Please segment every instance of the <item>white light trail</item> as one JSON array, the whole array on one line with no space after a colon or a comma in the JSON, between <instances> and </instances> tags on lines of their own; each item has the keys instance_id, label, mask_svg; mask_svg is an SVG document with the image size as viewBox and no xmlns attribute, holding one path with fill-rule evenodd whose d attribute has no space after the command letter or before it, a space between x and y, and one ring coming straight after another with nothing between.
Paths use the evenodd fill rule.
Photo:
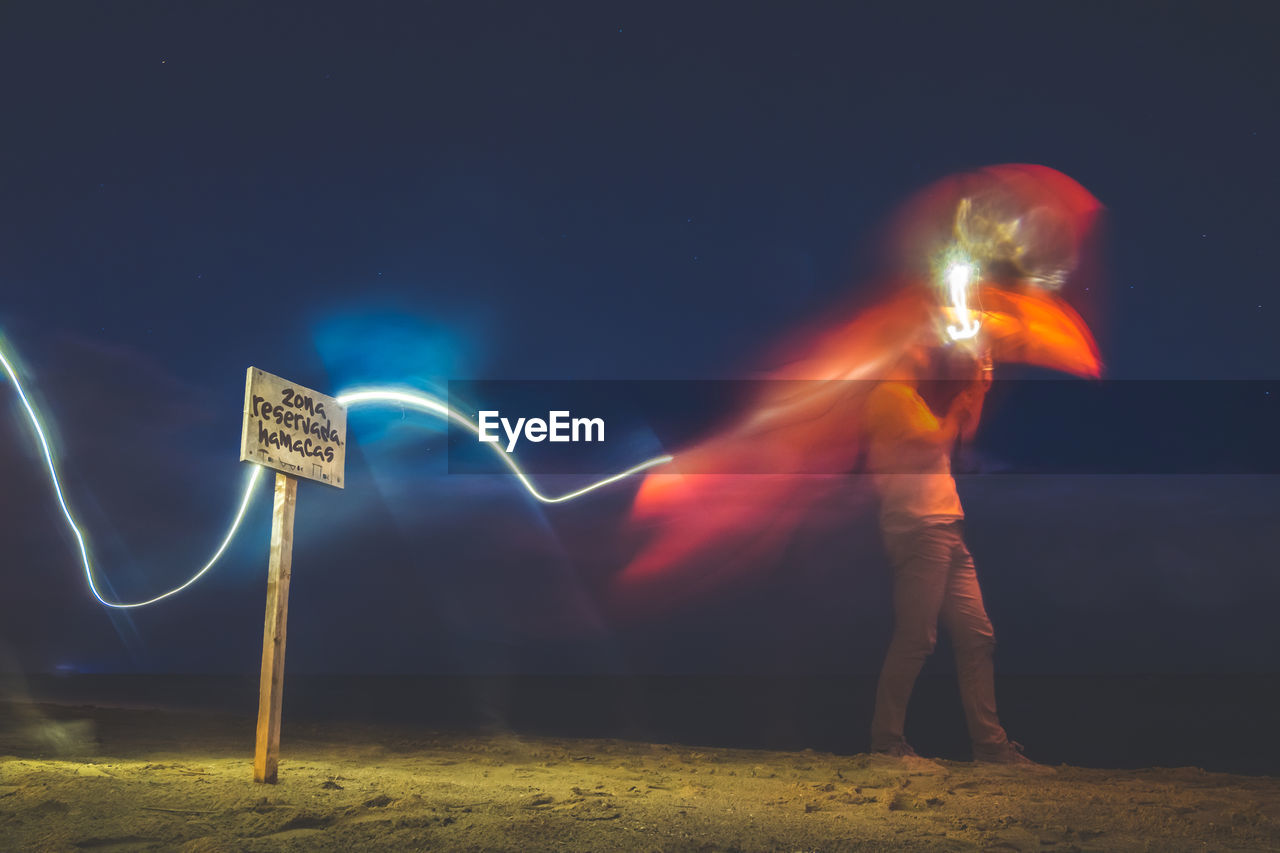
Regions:
<instances>
[{"instance_id":1,"label":"white light trail","mask_svg":"<svg viewBox=\"0 0 1280 853\"><path fill-rule=\"evenodd\" d=\"M405 406L427 412L446 420L452 420L479 436L479 425L466 416L452 409L439 399L427 394L373 388L355 390L338 395L337 400L348 407L377 404L392 404ZM486 443L502 460L528 492L541 503L554 504L568 501L652 467L670 462L674 457L667 455L656 457L589 485L562 495L551 497L540 492L511 456L495 444Z\"/></svg>"},{"instance_id":2,"label":"white light trail","mask_svg":"<svg viewBox=\"0 0 1280 853\"><path fill-rule=\"evenodd\" d=\"M213 568L238 533L264 469L256 465L252 467L238 510L223 540L207 563L182 584L150 599L136 602L108 601L100 592L90 558L85 534L76 520L66 499L52 451L40 418L30 400L11 361L0 345L0 362L17 393L22 406L35 433L54 493L62 515L76 542L88 586L95 598L105 606L115 608L136 608L159 602L188 588ZM356 390L337 396L339 402L349 407L368 405L398 405L413 408L459 424L478 434L478 426L466 416L451 409L446 403L430 395L414 392L369 388ZM548 496L540 492L511 456L495 445L488 445L497 453L526 490L538 501L549 504L566 502L655 466L672 461L673 457L668 455L656 457L626 470L562 495Z\"/></svg>"}]
</instances>

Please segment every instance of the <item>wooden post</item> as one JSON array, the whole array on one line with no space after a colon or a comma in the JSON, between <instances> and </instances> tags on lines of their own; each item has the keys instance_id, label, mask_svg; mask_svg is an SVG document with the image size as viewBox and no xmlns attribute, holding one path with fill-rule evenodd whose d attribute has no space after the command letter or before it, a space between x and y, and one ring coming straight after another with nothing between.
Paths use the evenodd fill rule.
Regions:
<instances>
[{"instance_id":1,"label":"wooden post","mask_svg":"<svg viewBox=\"0 0 1280 853\"><path fill-rule=\"evenodd\" d=\"M291 558L297 487L297 479L283 473L276 473L267 593L254 769L254 782L273 784L277 782L289 583L291 574Z\"/></svg>"}]
</instances>

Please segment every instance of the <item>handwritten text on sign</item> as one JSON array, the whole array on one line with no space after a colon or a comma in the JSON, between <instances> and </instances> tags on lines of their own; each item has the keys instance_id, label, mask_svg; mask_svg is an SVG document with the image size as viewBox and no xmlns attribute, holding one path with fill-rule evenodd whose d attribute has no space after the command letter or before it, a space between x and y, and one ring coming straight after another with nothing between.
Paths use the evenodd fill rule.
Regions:
<instances>
[{"instance_id":1,"label":"handwritten text on sign","mask_svg":"<svg viewBox=\"0 0 1280 853\"><path fill-rule=\"evenodd\" d=\"M343 488L346 441L346 409L336 400L251 366L247 373L240 461L250 461L298 477L306 478Z\"/></svg>"}]
</instances>

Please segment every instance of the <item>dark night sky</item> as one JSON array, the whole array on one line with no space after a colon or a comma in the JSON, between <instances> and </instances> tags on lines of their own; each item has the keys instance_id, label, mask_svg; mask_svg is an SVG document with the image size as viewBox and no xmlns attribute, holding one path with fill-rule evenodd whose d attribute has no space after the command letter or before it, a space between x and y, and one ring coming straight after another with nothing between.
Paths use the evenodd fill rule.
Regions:
<instances>
[{"instance_id":1,"label":"dark night sky","mask_svg":"<svg viewBox=\"0 0 1280 853\"><path fill-rule=\"evenodd\" d=\"M216 546L245 472L236 460L244 368L251 363L327 392L368 381L432 388L451 378L535 379L696 378L735 375L781 337L856 292L875 227L907 194L948 173L995 162L1042 162L1077 178L1106 204L1106 291L1085 296L1112 379L1277 379L1276 291L1278 64L1264 4L885 4L432 4L24 3L1 7L0 330L35 380L102 570L124 598L164 588L186 576ZM446 475L439 432L387 414L353 414L347 491L301 488L289 649L290 671L846 671L874 669L887 629L884 570L858 559L859 530L799 542L775 575L695 610L617 632L600 625L580 581L587 546L621 517L630 495L624 488L588 505L539 510L504 480ZM963 482L974 550L1008 671L1274 671L1280 663L1275 613L1280 477L1025 477ZM31 668L251 672L257 667L269 509L263 491L248 528L216 573L177 599L129 615L105 611L90 598L13 396L4 390L1 636ZM1152 429L1177 431L1180 410L1150 411Z\"/></svg>"}]
</instances>

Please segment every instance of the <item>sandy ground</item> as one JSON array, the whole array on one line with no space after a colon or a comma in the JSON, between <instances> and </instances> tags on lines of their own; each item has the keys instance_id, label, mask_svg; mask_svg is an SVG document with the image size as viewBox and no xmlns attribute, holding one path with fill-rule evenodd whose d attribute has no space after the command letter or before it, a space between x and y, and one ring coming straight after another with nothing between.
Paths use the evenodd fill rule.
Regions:
<instances>
[{"instance_id":1,"label":"sandy ground","mask_svg":"<svg viewBox=\"0 0 1280 853\"><path fill-rule=\"evenodd\" d=\"M900 762L868 756L713 749L624 741L460 734L337 724L286 724L279 785L265 786L251 782L252 719L150 710L45 707L38 717L8 721L0 732L0 846L5 850L171 850L194 851L361 850L844 850L1159 851L1280 849L1280 779L1208 773L1194 768L1117 771L1063 767L1048 776L954 762Z\"/></svg>"}]
</instances>

